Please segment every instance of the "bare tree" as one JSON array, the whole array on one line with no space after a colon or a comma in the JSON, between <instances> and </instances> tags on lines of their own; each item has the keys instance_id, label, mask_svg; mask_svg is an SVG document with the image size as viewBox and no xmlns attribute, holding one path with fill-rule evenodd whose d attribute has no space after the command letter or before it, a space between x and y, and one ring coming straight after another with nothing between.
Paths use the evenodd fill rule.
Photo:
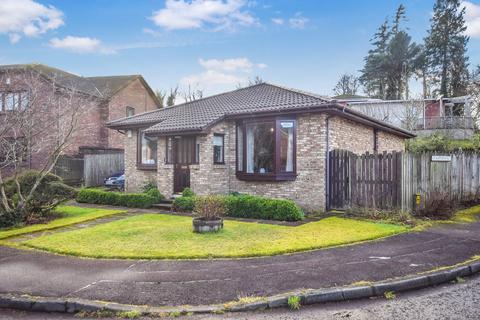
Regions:
<instances>
[{"instance_id":1,"label":"bare tree","mask_svg":"<svg viewBox=\"0 0 480 320\"><path fill-rule=\"evenodd\" d=\"M4 94L5 98L2 112L0 114L0 214L17 214L23 216L27 215L26 208L29 202L33 199L35 192L43 180L54 168L60 156L68 149L80 130L91 130L84 116L93 106L94 100L101 99L79 91L75 83L66 84L64 80L60 86L55 76L47 80L40 74L28 68L20 70L5 70L0 75L0 92L7 86L9 93ZM40 155L43 161L40 165L39 172L30 190L22 190L17 176L26 168L26 160L35 154ZM6 177L11 177L15 183L17 199L11 199L6 196L5 181Z\"/></svg>"},{"instance_id":2,"label":"bare tree","mask_svg":"<svg viewBox=\"0 0 480 320\"><path fill-rule=\"evenodd\" d=\"M174 88L170 88L170 92L168 96L167 97L166 105L168 106L172 106L175 105L175 102L178 95L178 85Z\"/></svg>"},{"instance_id":3,"label":"bare tree","mask_svg":"<svg viewBox=\"0 0 480 320\"><path fill-rule=\"evenodd\" d=\"M189 84L187 89L181 93L182 96L185 101L188 102L194 101L202 98L203 96L203 90L199 89L192 89L190 84Z\"/></svg>"},{"instance_id":4,"label":"bare tree","mask_svg":"<svg viewBox=\"0 0 480 320\"><path fill-rule=\"evenodd\" d=\"M343 74L340 78L335 87L333 91L335 95L354 95L356 94L358 90L360 85L358 77L355 76L351 74Z\"/></svg>"},{"instance_id":5,"label":"bare tree","mask_svg":"<svg viewBox=\"0 0 480 320\"><path fill-rule=\"evenodd\" d=\"M259 76L255 76L255 77L251 79L251 78L248 79L248 83L246 84L241 82L237 83L236 88L236 89L240 89L246 87L264 83L266 82Z\"/></svg>"},{"instance_id":6,"label":"bare tree","mask_svg":"<svg viewBox=\"0 0 480 320\"><path fill-rule=\"evenodd\" d=\"M163 90L157 90L156 89L155 94L157 98L160 103L160 104L159 108L163 108L165 105L165 100L167 92Z\"/></svg>"}]
</instances>

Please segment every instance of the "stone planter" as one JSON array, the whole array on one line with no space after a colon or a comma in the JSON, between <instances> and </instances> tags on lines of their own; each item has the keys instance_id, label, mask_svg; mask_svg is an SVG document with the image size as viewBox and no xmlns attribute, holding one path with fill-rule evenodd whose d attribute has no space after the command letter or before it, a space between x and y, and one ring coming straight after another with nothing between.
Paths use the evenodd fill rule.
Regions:
<instances>
[{"instance_id":1,"label":"stone planter","mask_svg":"<svg viewBox=\"0 0 480 320\"><path fill-rule=\"evenodd\" d=\"M193 231L197 233L217 232L223 228L223 219L221 218L216 218L209 220L204 220L206 219L199 217L201 218L193 218Z\"/></svg>"}]
</instances>

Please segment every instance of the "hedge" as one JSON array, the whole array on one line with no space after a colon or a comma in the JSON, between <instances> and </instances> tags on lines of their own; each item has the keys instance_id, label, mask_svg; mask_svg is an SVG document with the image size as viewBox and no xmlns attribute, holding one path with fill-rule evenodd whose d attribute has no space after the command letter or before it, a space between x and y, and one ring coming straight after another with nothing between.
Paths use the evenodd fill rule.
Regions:
<instances>
[{"instance_id":1,"label":"hedge","mask_svg":"<svg viewBox=\"0 0 480 320\"><path fill-rule=\"evenodd\" d=\"M159 201L161 198L158 196L152 196L148 194L144 193L123 193L99 190L97 189L90 189L86 188L80 190L76 198L77 202L84 203L99 204L121 206L131 207L138 208L148 208Z\"/></svg>"},{"instance_id":2,"label":"hedge","mask_svg":"<svg viewBox=\"0 0 480 320\"><path fill-rule=\"evenodd\" d=\"M173 203L172 206L174 211L188 212L193 211L195 204L195 196L182 196L176 198Z\"/></svg>"},{"instance_id":3,"label":"hedge","mask_svg":"<svg viewBox=\"0 0 480 320\"><path fill-rule=\"evenodd\" d=\"M289 221L296 221L304 219L304 214L301 208L294 202L290 200L278 199L272 199L250 195L230 195L228 196L221 196L225 204L226 211L226 215L232 217L270 220ZM173 206L174 210L179 211L192 211L195 206L195 201L196 197L187 197L183 196L175 199Z\"/></svg>"},{"instance_id":4,"label":"hedge","mask_svg":"<svg viewBox=\"0 0 480 320\"><path fill-rule=\"evenodd\" d=\"M304 220L304 214L301 208L294 202L290 200L280 199L272 199L250 195L230 195L225 197L225 201L227 216L243 218L249 218L270 220L291 221Z\"/></svg>"}]
</instances>

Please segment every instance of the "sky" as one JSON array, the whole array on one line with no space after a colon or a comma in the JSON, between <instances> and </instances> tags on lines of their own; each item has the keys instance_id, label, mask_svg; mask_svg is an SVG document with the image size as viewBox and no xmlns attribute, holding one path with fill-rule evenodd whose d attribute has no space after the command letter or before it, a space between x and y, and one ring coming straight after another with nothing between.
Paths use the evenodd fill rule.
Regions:
<instances>
[{"instance_id":1,"label":"sky","mask_svg":"<svg viewBox=\"0 0 480 320\"><path fill-rule=\"evenodd\" d=\"M0 0L0 64L42 63L84 76L142 74L153 89L168 89L179 85L182 91L189 87L203 90L205 95L231 90L257 76L268 82L331 96L332 90L341 75L345 73L357 74L370 47L370 40L378 27L387 17L391 18L402 2L406 7L408 20L405 24L414 41L421 42L426 35L435 0L344 0L338 1L314 0L129 0ZM480 0L464 1L467 11L467 33L470 37L468 48L471 66L480 64ZM413 90L421 90L414 85Z\"/></svg>"}]
</instances>

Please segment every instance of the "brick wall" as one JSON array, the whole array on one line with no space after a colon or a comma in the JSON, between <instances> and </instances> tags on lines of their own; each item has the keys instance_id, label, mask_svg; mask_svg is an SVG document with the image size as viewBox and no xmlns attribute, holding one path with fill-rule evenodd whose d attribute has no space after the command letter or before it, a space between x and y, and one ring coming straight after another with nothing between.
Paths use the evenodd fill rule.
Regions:
<instances>
[{"instance_id":1,"label":"brick wall","mask_svg":"<svg viewBox=\"0 0 480 320\"><path fill-rule=\"evenodd\" d=\"M141 187L150 182L156 182L157 178L157 171L153 170L141 170L137 169L137 131L131 130L131 137L127 134L124 135L125 157L124 156L125 166L125 190L128 192L136 192L140 191Z\"/></svg>"},{"instance_id":2,"label":"brick wall","mask_svg":"<svg viewBox=\"0 0 480 320\"><path fill-rule=\"evenodd\" d=\"M109 121L125 117L126 115L126 106L131 107L135 109L135 114L137 114L156 109L157 107L156 103L150 95L140 79L136 79L127 86L114 95L110 100L108 104L108 115L106 120ZM109 147L116 148L123 148L123 135L113 130L109 130L108 135L108 141Z\"/></svg>"},{"instance_id":3,"label":"brick wall","mask_svg":"<svg viewBox=\"0 0 480 320\"><path fill-rule=\"evenodd\" d=\"M367 152L374 152L374 132L373 128L358 123L341 117L332 117L330 120L330 150L337 149L344 149L359 154Z\"/></svg>"}]
</instances>

